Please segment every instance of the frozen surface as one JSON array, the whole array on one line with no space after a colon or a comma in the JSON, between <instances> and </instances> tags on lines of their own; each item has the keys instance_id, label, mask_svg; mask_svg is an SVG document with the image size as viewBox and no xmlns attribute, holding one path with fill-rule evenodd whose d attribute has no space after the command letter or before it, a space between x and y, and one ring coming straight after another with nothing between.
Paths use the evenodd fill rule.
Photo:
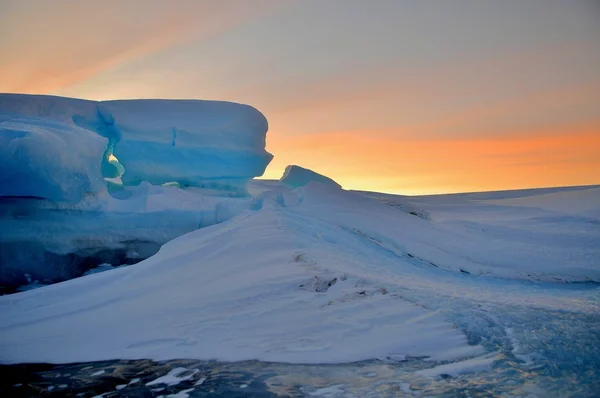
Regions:
<instances>
[{"instance_id":1,"label":"frozen surface","mask_svg":"<svg viewBox=\"0 0 600 398\"><path fill-rule=\"evenodd\" d=\"M136 186L123 188L116 197L105 193L87 196L76 204L41 200L8 198L0 199L0 285L15 286L27 283L27 278L46 283L51 283L79 276L88 270L90 266L106 263L117 265L139 261L156 253L161 245L176 237L200 228L224 221L239 213L254 207L256 201L251 198L236 198L208 196L201 189L153 186L146 182Z\"/></svg>"},{"instance_id":2,"label":"frozen surface","mask_svg":"<svg viewBox=\"0 0 600 398\"><path fill-rule=\"evenodd\" d=\"M2 100L0 96L0 169L0 196L40 197L54 200L75 202L80 200L88 193L99 192L105 190L105 183L101 175L100 164L106 145L107 140L90 131L78 128L74 125L39 117L8 117L3 113Z\"/></svg>"},{"instance_id":3,"label":"frozen surface","mask_svg":"<svg viewBox=\"0 0 600 398\"><path fill-rule=\"evenodd\" d=\"M272 156L265 151L265 139L268 123L262 114L251 106L225 102L190 100L135 100L98 102L57 97L33 95L1 94L0 99L0 148L3 159L0 175L3 196L34 196L57 200L78 201L86 192L95 192L102 177L112 178L119 177L127 185L136 184L142 181L158 184L177 182L186 185L243 191L248 180L263 173Z\"/></svg>"},{"instance_id":4,"label":"frozen surface","mask_svg":"<svg viewBox=\"0 0 600 398\"><path fill-rule=\"evenodd\" d=\"M330 178L306 168L294 165L288 165L286 168L280 180L280 183L285 186L291 188L296 188L304 186L311 182L319 182L331 186L341 188L341 186Z\"/></svg>"},{"instance_id":5,"label":"frozen surface","mask_svg":"<svg viewBox=\"0 0 600 398\"><path fill-rule=\"evenodd\" d=\"M192 358L237 361L247 359L299 363L340 363L376 358L397 362L419 357L431 361L460 361L453 365L437 364L424 377L486 371L507 355L530 359L559 355L535 342L538 337L527 334L535 328L548 344L552 344L551 329L542 327L550 320L570 319L560 336L573 332L587 347L591 341L578 320L598 317L599 290L595 284L564 284L568 281L598 281L599 236L598 223L567 219L539 208L474 202L454 197L424 197L411 200L431 214L432 222L358 194L314 182L293 191L270 183L259 186L254 211L243 211L228 221L183 235L165 244L157 254L142 263L0 298L0 357L5 362L68 362L125 358ZM582 364L593 364L594 345L585 352L578 349ZM499 351L497 339L505 339L512 351ZM582 188L580 195L597 195L594 189Z\"/></svg>"},{"instance_id":6,"label":"frozen surface","mask_svg":"<svg viewBox=\"0 0 600 398\"><path fill-rule=\"evenodd\" d=\"M170 371L167 375L160 377L145 384L148 386L163 384L170 386L178 384L184 381L192 379L194 375L198 372L198 370L190 371L185 368L175 368Z\"/></svg>"},{"instance_id":7,"label":"frozen surface","mask_svg":"<svg viewBox=\"0 0 600 398\"><path fill-rule=\"evenodd\" d=\"M491 370L493 363L499 360L500 356L496 353L488 354L482 356L435 367L421 370L416 372L416 374L427 377L434 377L442 375L457 376L463 374L487 371Z\"/></svg>"},{"instance_id":8,"label":"frozen surface","mask_svg":"<svg viewBox=\"0 0 600 398\"><path fill-rule=\"evenodd\" d=\"M385 222L385 212L373 210L373 220L379 219L382 227L373 233L385 235L387 245L398 244L425 264L463 273L555 282L600 282L600 221L596 216L600 210L600 188L596 186L564 188L413 197L405 197L373 193L361 193L395 208L396 202L403 206L408 199L411 205L425 212L434 221L423 228L418 220L412 220L410 226ZM340 220L344 217L342 211L327 214ZM366 214L371 211L365 207L360 211Z\"/></svg>"},{"instance_id":9,"label":"frozen surface","mask_svg":"<svg viewBox=\"0 0 600 398\"><path fill-rule=\"evenodd\" d=\"M45 283L51 283L79 276L95 265L106 262L114 265L139 261L155 253L162 244L185 233L226 220L253 206L253 199L247 196L246 184L252 177L261 175L272 157L265 149L265 136L269 125L263 115L250 106L225 102L186 100L137 100L100 102L39 95L0 94L0 263L0 292L8 291L26 283L28 278Z\"/></svg>"}]
</instances>

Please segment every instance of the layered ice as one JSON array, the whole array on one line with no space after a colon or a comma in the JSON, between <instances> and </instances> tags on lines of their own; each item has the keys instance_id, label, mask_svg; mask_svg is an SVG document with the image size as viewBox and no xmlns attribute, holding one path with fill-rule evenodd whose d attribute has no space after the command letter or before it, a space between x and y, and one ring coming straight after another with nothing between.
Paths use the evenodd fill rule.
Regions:
<instances>
[{"instance_id":1,"label":"layered ice","mask_svg":"<svg viewBox=\"0 0 600 398\"><path fill-rule=\"evenodd\" d=\"M112 178L119 177L127 185L137 184L143 181L158 184L177 182L183 185L214 188L243 192L247 181L262 174L273 156L264 150L268 124L264 116L251 106L226 102L191 100L132 100L99 102L48 96L4 94L0 97L0 124L4 167L0 171L0 180L10 187L2 190L3 196L34 196L57 200L80 198L86 193L96 190L95 183L102 177ZM49 184L33 184L44 179L50 179ZM26 161L33 155L38 163ZM57 194L55 186L66 188ZM17 179L24 182L14 184Z\"/></svg>"},{"instance_id":2,"label":"layered ice","mask_svg":"<svg viewBox=\"0 0 600 398\"><path fill-rule=\"evenodd\" d=\"M37 197L60 201L78 202L85 194L104 191L106 182L102 179L100 167L107 140L90 131L79 128L71 124L39 117L8 117L4 114L0 114L0 193L0 197Z\"/></svg>"},{"instance_id":3,"label":"layered ice","mask_svg":"<svg viewBox=\"0 0 600 398\"><path fill-rule=\"evenodd\" d=\"M128 100L101 102L96 114L77 118L75 123L100 130L103 126L116 141L112 153L125 168L125 172L121 178L126 185L147 181L154 184L176 182L185 185L200 187L241 189L252 178L263 174L272 157L265 149L265 140L268 124L264 116L251 106L225 102L185 100Z\"/></svg>"},{"instance_id":4,"label":"layered ice","mask_svg":"<svg viewBox=\"0 0 600 398\"><path fill-rule=\"evenodd\" d=\"M311 182L317 182L336 187L341 189L340 185L330 178L311 170L295 165L288 165L285 170L284 173L279 181L283 185L290 188L297 188L305 185Z\"/></svg>"},{"instance_id":5,"label":"layered ice","mask_svg":"<svg viewBox=\"0 0 600 398\"><path fill-rule=\"evenodd\" d=\"M79 276L91 268L103 263L115 265L135 263L156 253L161 245L176 237L194 230L222 222L245 210L253 208L255 201L251 198L206 196L201 189L153 186L145 182L138 186L121 188L116 198L105 192L97 195L90 195L76 204L37 199L0 198L0 286L12 287L27 283L27 274L31 279L46 283L53 283Z\"/></svg>"},{"instance_id":6,"label":"layered ice","mask_svg":"<svg viewBox=\"0 0 600 398\"><path fill-rule=\"evenodd\" d=\"M226 102L186 100L136 100L99 102L49 96L2 94L0 98L0 286L14 288L30 279L51 283L79 276L96 264L140 261L155 253L161 245L179 235L225 220L253 205L245 190L248 180L263 173L272 156L265 149L265 136L269 125L263 115L250 106ZM237 202L227 197L242 197Z\"/></svg>"}]
</instances>

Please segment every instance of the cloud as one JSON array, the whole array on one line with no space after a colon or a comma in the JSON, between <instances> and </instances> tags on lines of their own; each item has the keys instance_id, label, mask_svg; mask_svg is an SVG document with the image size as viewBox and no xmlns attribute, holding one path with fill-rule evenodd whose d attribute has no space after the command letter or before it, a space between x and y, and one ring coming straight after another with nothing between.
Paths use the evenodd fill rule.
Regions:
<instances>
[{"instance_id":1,"label":"cloud","mask_svg":"<svg viewBox=\"0 0 600 398\"><path fill-rule=\"evenodd\" d=\"M42 1L28 0L14 0L3 3L0 21L0 48L3 58L0 68L0 92L49 93L83 81L102 72L185 41L196 40L219 33L258 15L277 4L274 0L251 2L227 0L217 2L207 1L179 0L167 2L158 0L130 1L109 0L103 2L84 0L75 2L67 0Z\"/></svg>"}]
</instances>

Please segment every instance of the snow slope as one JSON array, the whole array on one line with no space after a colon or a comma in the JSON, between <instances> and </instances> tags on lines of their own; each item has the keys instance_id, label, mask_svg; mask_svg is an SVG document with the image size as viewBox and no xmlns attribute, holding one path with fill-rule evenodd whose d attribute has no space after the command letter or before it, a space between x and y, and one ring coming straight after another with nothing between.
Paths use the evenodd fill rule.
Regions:
<instances>
[{"instance_id":1,"label":"snow slope","mask_svg":"<svg viewBox=\"0 0 600 398\"><path fill-rule=\"evenodd\" d=\"M45 288L0 298L0 309L6 316L0 322L0 358L8 362L38 361L61 362L121 357L130 358L169 358L196 357L226 360L259 359L270 361L311 362L344 362L389 355L426 355L434 359L449 359L479 352L481 348L468 346L465 337L439 314L417 306L399 297L384 293L356 275L345 272L343 253L332 253L331 259L341 268L320 271L309 252L316 234L324 230L317 225L311 226L313 220L287 213L278 201L265 199L262 210L243 214L225 223L202 229L178 238L163 246L159 253L146 261L123 269L88 276ZM335 278L339 278L331 287L327 286Z\"/></svg>"},{"instance_id":2,"label":"snow slope","mask_svg":"<svg viewBox=\"0 0 600 398\"><path fill-rule=\"evenodd\" d=\"M158 184L177 182L187 185L243 191L247 180L261 175L273 156L264 150L268 123L262 114L250 106L226 102L189 100L133 100L100 102L38 95L0 94L0 148L3 160L0 170L0 196L36 196L56 200L79 200L87 193L97 191L95 183L103 177L120 177L125 184L136 184L142 181Z\"/></svg>"},{"instance_id":3,"label":"snow slope","mask_svg":"<svg viewBox=\"0 0 600 398\"><path fill-rule=\"evenodd\" d=\"M600 253L598 224L539 217L543 210L446 200L447 206L435 198L416 198L414 203L425 207L434 221L425 220L361 195L314 182L294 191L272 184L259 183L256 210L247 210L226 222L186 234L164 245L158 254L138 264L0 298L0 357L3 362L66 362L121 358L196 358L234 361L248 359L303 363L337 363L373 358L401 359L420 355L432 360L467 360L458 365L434 369L426 375L491 368L501 353L486 350L472 337L495 327L495 314L487 308L520 308L523 313L533 309L598 316L598 291L591 286L574 289L530 280L597 280ZM482 325L464 303L471 303L486 320ZM438 208L446 221L436 221ZM455 221L468 213L470 221ZM551 230L560 223L562 231ZM455 217L450 217L452 205Z\"/></svg>"},{"instance_id":4,"label":"snow slope","mask_svg":"<svg viewBox=\"0 0 600 398\"><path fill-rule=\"evenodd\" d=\"M600 223L596 215L600 210L600 189L596 186L549 189L406 197L374 193L363 194L394 207L405 206L408 200L411 205L425 212L434 221L427 230L415 229L408 231L399 226L385 227L386 238L390 238L414 255L443 269L474 274L555 282L595 281L600 283ZM379 218L384 222L385 216Z\"/></svg>"}]
</instances>

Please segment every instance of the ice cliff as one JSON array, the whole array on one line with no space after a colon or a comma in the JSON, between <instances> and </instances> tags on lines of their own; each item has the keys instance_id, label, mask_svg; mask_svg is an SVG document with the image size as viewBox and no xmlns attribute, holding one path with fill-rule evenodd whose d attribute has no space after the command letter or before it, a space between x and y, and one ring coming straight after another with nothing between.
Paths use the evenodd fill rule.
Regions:
<instances>
[{"instance_id":1,"label":"ice cliff","mask_svg":"<svg viewBox=\"0 0 600 398\"><path fill-rule=\"evenodd\" d=\"M46 96L9 94L1 94L0 99L0 154L3 160L0 166L0 196L30 196L62 201L78 201L87 193L96 192L102 188L104 178L120 178L125 185L136 185L143 181L158 184L177 182L181 185L221 189L242 193L248 180L262 174L273 156L265 151L265 138L269 123L259 111L249 106L226 102L190 100L130 100L101 102Z\"/></svg>"},{"instance_id":2,"label":"ice cliff","mask_svg":"<svg viewBox=\"0 0 600 398\"><path fill-rule=\"evenodd\" d=\"M250 106L226 102L190 100L150 100L94 101L38 95L0 94L0 252L0 288L21 285L30 279L50 283L72 278L102 263L119 264L137 262L157 252L161 245L182 234L221 222L254 205L254 200L247 195L246 184L253 177L261 175L273 156L264 149L268 122L260 112Z\"/></svg>"}]
</instances>

